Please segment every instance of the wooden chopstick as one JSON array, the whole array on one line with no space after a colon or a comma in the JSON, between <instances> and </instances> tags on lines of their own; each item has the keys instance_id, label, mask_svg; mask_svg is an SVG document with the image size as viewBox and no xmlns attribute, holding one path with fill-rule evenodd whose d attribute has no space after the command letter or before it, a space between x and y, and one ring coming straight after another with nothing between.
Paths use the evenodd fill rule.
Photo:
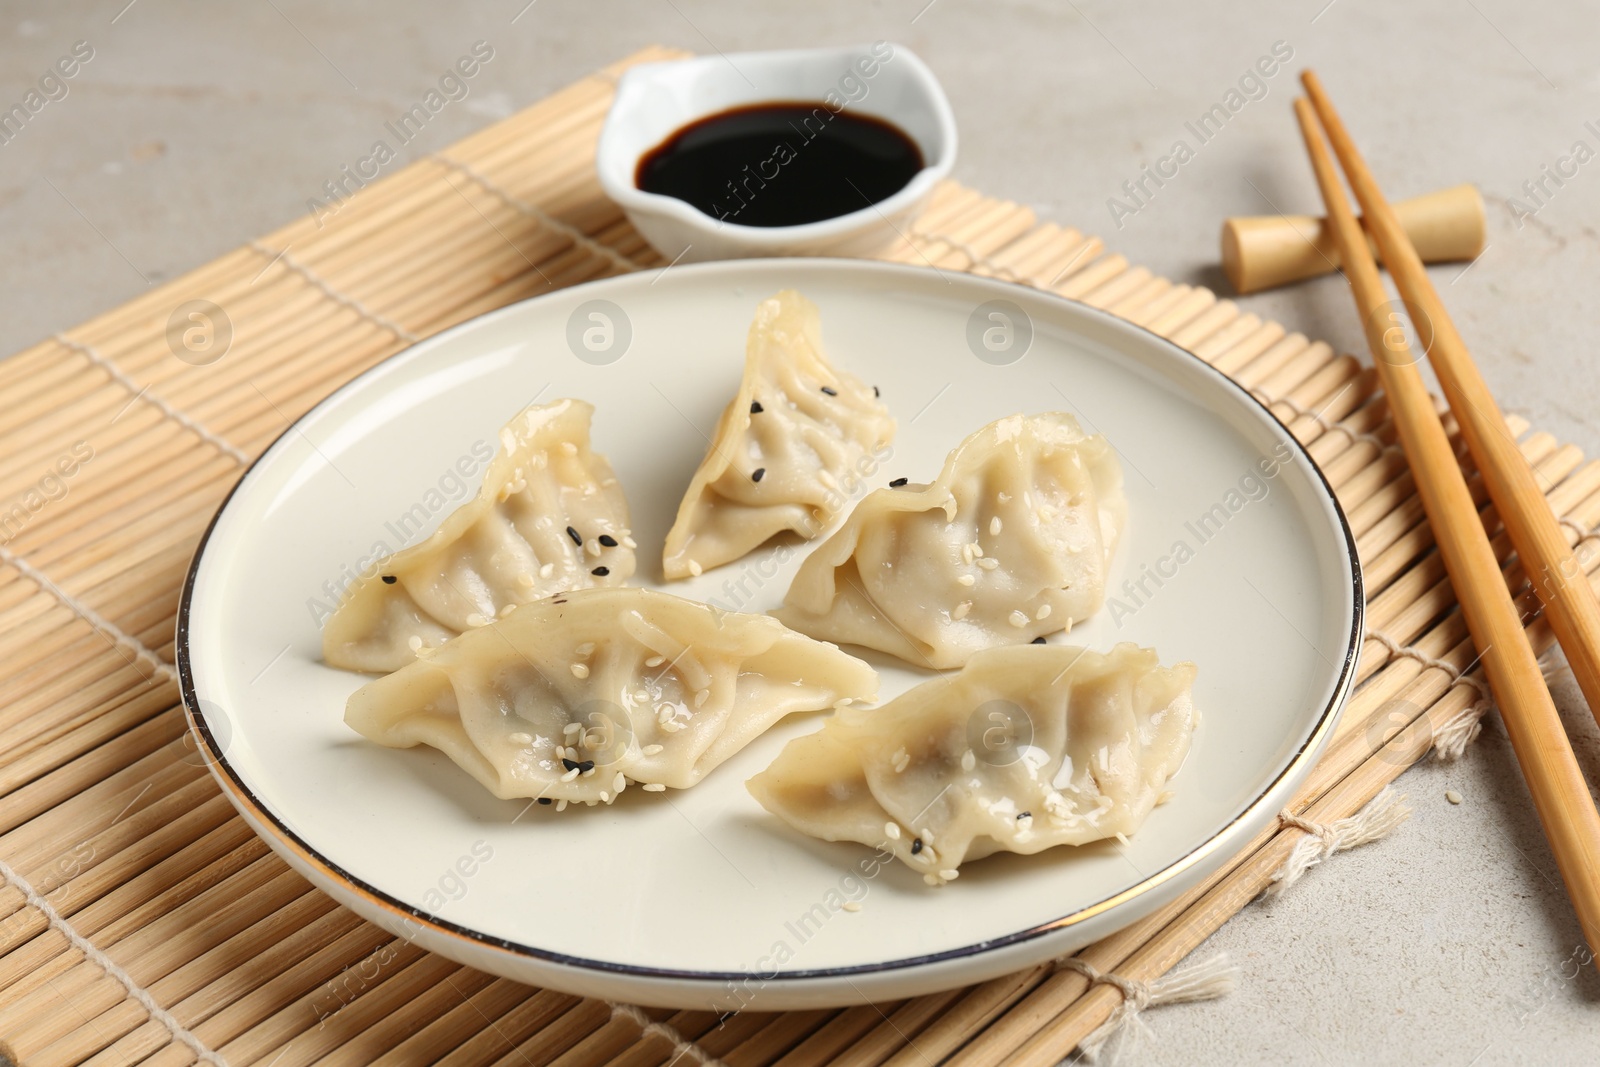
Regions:
<instances>
[{"instance_id":1,"label":"wooden chopstick","mask_svg":"<svg viewBox=\"0 0 1600 1067\"><path fill-rule=\"evenodd\" d=\"M1315 74L1308 70L1301 75L1307 92L1366 217L1367 226L1417 328L1432 336L1427 354L1495 506L1596 720L1600 723L1600 605L1530 466L1505 424L1504 418L1390 204L1384 197Z\"/></svg>"},{"instance_id":2,"label":"wooden chopstick","mask_svg":"<svg viewBox=\"0 0 1600 1067\"><path fill-rule=\"evenodd\" d=\"M1378 315L1388 301L1375 261L1344 192L1310 104L1300 98L1295 109L1375 363L1405 453L1440 552L1546 834L1588 944L1600 946L1600 818L1568 740L1450 442L1430 400L1408 341Z\"/></svg>"}]
</instances>

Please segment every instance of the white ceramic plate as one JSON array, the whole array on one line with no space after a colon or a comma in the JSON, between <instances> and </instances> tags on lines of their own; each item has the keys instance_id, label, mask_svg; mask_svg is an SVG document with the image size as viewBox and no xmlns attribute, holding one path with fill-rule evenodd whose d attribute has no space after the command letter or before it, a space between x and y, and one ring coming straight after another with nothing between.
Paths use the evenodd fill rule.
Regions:
<instances>
[{"instance_id":1,"label":"white ceramic plate","mask_svg":"<svg viewBox=\"0 0 1600 1067\"><path fill-rule=\"evenodd\" d=\"M213 771L247 821L301 873L365 917L463 963L542 986L653 1005L780 1010L898 998L986 979L1074 950L1152 911L1216 868L1282 807L1328 737L1353 680L1363 605L1353 541L1329 488L1290 436L1253 398L1196 358L1147 332L1082 305L972 276L854 261L767 260L709 264L611 279L507 307L420 343L351 382L298 421L244 476L202 541L183 596L177 642L184 698ZM614 807L554 809L496 800L436 751L381 749L342 725L343 701L365 679L321 665L318 613L367 558L427 532L475 485L501 423L535 398L583 397L595 403L594 445L611 459L632 504L642 583L659 587L659 546L718 414L739 381L745 333L757 300L792 285L820 305L825 340L836 363L878 385L900 424L891 459L868 482L932 478L947 452L971 430L1008 413L1066 409L1109 438L1122 456L1132 519L1115 563L1115 603L1070 638L1101 650L1127 639L1200 666L1195 699L1204 716L1168 803L1129 841L978 860L943 889L896 865L863 875L864 847L805 839L763 811L743 786L790 738L819 727L816 715L785 722L686 792L627 792ZM669 590L754 612L778 605L801 555L778 567L768 549ZM878 655L885 701L928 676ZM1275 453L1288 458L1267 479L1258 464Z\"/></svg>"}]
</instances>

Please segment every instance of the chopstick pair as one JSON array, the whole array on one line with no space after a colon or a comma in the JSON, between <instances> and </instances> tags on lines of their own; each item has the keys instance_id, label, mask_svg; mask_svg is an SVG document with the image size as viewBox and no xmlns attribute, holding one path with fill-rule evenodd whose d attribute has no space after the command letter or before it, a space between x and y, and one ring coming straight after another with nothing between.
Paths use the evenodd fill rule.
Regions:
<instances>
[{"instance_id":1,"label":"chopstick pair","mask_svg":"<svg viewBox=\"0 0 1600 1067\"><path fill-rule=\"evenodd\" d=\"M1600 605L1545 498L1414 250L1315 74L1306 70L1301 77L1310 99L1295 100L1295 110L1390 411L1443 560L1584 935L1590 945L1600 945L1600 817L1566 735L1456 457L1416 366L1417 357L1399 327L1363 231L1353 213L1318 124L1326 133L1363 210L1367 226L1397 287L1496 508L1594 715L1600 721Z\"/></svg>"}]
</instances>

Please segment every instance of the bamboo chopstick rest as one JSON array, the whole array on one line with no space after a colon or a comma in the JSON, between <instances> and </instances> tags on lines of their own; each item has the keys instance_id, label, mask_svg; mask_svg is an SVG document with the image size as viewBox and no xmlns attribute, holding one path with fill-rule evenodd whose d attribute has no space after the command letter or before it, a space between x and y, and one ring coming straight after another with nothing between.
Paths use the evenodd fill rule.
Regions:
<instances>
[{"instance_id":1,"label":"bamboo chopstick rest","mask_svg":"<svg viewBox=\"0 0 1600 1067\"><path fill-rule=\"evenodd\" d=\"M1223 223L1221 238L1222 266L1237 293L1246 294L1333 272L1341 264L1337 240L1326 219L1306 215L1231 217ZM1442 262L1474 259L1484 248L1487 217L1480 192L1472 184L1463 184L1395 203L1392 208L1423 262ZM1368 245L1378 254L1369 233Z\"/></svg>"}]
</instances>

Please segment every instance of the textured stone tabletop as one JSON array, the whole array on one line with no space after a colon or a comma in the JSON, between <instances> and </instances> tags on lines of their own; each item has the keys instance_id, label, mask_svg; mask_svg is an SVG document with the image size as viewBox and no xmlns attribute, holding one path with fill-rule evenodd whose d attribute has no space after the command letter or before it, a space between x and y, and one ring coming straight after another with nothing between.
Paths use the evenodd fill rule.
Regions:
<instances>
[{"instance_id":1,"label":"textured stone tabletop","mask_svg":"<svg viewBox=\"0 0 1600 1067\"><path fill-rule=\"evenodd\" d=\"M922 54L947 86L962 133L958 180L1104 238L1112 249L1170 278L1227 289L1216 268L1218 227L1225 215L1314 210L1317 200L1289 109L1299 66L1316 66L1385 185L1397 198L1472 180L1490 203L1490 247L1474 265L1434 267L1437 281L1503 406L1592 454L1600 453L1599 387L1590 350L1600 266L1600 19L1594 3L1496 0L1226 2L1057 0L810 0L806 3L501 1L490 3L120 0L44 3L0 4L0 103L9 109L65 56L74 76L0 151L0 351L11 353L122 302L293 218L480 39L494 49L465 99L448 105L399 153L402 163L434 150L651 41L708 51L893 39ZM1226 1000L1150 1011L1152 1038L1118 1056L1121 1063L1596 1063L1600 984L1592 964L1573 977L1581 940L1502 729L1494 721L1460 763L1421 765L1400 779L1416 814L1387 840L1330 859L1277 902L1253 904L1200 951L1227 950L1242 969L1240 988ZM1244 300L1245 307L1351 352L1363 349L1342 280L1327 279ZM1207 142L1196 147L1185 126L1221 99L1275 43L1294 57ZM1194 156L1135 210L1113 211L1109 200L1182 137ZM1600 782L1600 736L1568 675L1556 693L1590 782Z\"/></svg>"}]
</instances>

